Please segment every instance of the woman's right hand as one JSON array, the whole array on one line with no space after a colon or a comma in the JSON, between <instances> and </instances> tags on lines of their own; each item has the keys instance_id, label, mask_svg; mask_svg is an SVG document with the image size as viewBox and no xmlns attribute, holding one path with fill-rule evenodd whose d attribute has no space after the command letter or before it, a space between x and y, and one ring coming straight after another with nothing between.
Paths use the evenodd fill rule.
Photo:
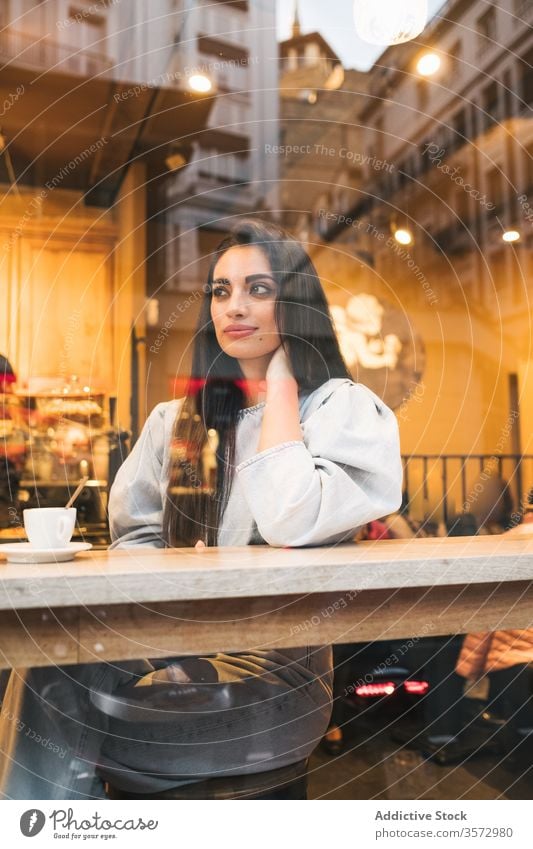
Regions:
<instances>
[{"instance_id":1,"label":"woman's right hand","mask_svg":"<svg viewBox=\"0 0 533 849\"><path fill-rule=\"evenodd\" d=\"M280 345L274 352L267 367L266 376L266 381L286 378L294 378L288 357L282 345Z\"/></svg>"},{"instance_id":2,"label":"woman's right hand","mask_svg":"<svg viewBox=\"0 0 533 849\"><path fill-rule=\"evenodd\" d=\"M266 373L266 405L263 417L258 448L258 453L264 450L289 441L303 441L300 420L298 390L298 384L291 368L290 361L281 345L274 353L268 365Z\"/></svg>"}]
</instances>

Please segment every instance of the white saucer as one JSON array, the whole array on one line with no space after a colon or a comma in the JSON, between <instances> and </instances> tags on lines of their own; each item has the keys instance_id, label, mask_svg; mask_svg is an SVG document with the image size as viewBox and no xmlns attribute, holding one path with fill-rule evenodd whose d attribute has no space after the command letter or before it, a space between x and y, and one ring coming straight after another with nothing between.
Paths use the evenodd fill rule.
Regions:
<instances>
[{"instance_id":1,"label":"white saucer","mask_svg":"<svg viewBox=\"0 0 533 849\"><path fill-rule=\"evenodd\" d=\"M92 544L83 542L71 542L65 547L53 549L41 549L35 548L30 542L22 542L10 544L0 544L0 555L5 554L9 562L18 563L42 563L63 562L72 560L78 552L86 551L92 548Z\"/></svg>"}]
</instances>

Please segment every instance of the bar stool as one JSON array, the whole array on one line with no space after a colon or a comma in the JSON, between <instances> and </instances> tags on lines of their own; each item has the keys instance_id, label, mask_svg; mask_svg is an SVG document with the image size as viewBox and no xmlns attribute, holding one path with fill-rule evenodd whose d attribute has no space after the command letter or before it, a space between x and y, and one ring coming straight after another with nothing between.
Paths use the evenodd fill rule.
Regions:
<instances>
[{"instance_id":1,"label":"bar stool","mask_svg":"<svg viewBox=\"0 0 533 849\"><path fill-rule=\"evenodd\" d=\"M106 791L109 799L200 800L270 799L291 800L307 800L307 771L308 761L304 760L294 764L274 770L256 774L215 778L179 786L152 794L138 794L125 791L106 781Z\"/></svg>"}]
</instances>

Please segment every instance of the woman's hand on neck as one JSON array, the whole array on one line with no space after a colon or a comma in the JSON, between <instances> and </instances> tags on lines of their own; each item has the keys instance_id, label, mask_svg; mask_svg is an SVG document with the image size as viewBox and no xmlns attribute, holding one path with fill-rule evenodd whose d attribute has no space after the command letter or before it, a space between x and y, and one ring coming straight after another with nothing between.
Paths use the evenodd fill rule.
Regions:
<instances>
[{"instance_id":1,"label":"woman's hand on neck","mask_svg":"<svg viewBox=\"0 0 533 849\"><path fill-rule=\"evenodd\" d=\"M274 353L268 365L266 373L266 400L258 449L259 452L283 443L291 441L303 441L300 419L298 391L298 384L293 374L289 360L281 345Z\"/></svg>"},{"instance_id":2,"label":"woman's hand on neck","mask_svg":"<svg viewBox=\"0 0 533 849\"><path fill-rule=\"evenodd\" d=\"M287 355L282 346L276 349L271 358L267 368L265 377L266 381L267 395L274 396L281 390L289 389L289 391L295 389L298 391L298 386L295 378Z\"/></svg>"},{"instance_id":3,"label":"woman's hand on neck","mask_svg":"<svg viewBox=\"0 0 533 849\"><path fill-rule=\"evenodd\" d=\"M238 361L244 376L247 406L252 406L263 401L270 402L284 402L298 397L298 385L291 368L289 360L282 346L280 346L272 353L258 360L246 360Z\"/></svg>"},{"instance_id":4,"label":"woman's hand on neck","mask_svg":"<svg viewBox=\"0 0 533 849\"><path fill-rule=\"evenodd\" d=\"M251 407L266 400L267 388L266 377L268 366L274 354L271 353L258 359L253 359L239 360L239 365L244 377L246 400L246 406Z\"/></svg>"}]
</instances>

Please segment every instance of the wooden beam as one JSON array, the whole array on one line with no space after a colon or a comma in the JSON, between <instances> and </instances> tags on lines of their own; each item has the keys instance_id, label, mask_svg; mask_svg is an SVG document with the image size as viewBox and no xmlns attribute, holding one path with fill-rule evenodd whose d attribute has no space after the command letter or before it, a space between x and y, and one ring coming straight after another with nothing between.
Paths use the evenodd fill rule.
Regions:
<instances>
[{"instance_id":1,"label":"wooden beam","mask_svg":"<svg viewBox=\"0 0 533 849\"><path fill-rule=\"evenodd\" d=\"M1 667L81 663L181 655L252 650L258 648L283 648L334 643L354 643L493 630L533 627L533 617L529 581L454 586L335 592L298 596L284 596L116 605L41 611L4 612L0 624L0 663Z\"/></svg>"}]
</instances>

